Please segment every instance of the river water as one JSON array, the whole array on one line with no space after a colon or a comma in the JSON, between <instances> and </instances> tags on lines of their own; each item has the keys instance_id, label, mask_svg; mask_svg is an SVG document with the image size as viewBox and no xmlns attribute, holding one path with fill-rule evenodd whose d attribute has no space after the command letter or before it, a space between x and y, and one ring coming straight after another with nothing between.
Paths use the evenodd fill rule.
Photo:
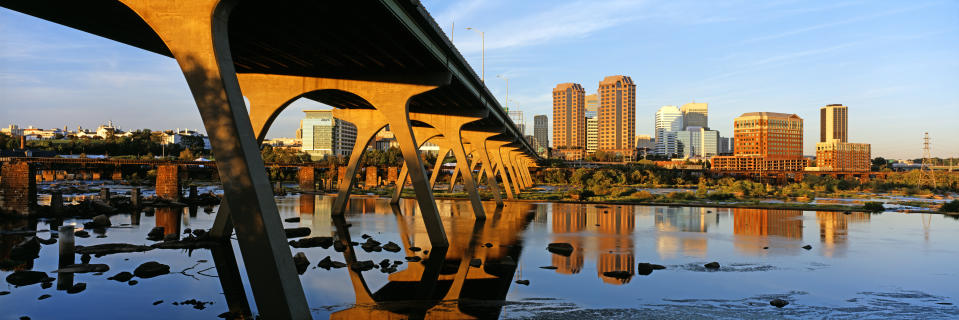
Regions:
<instances>
[{"instance_id":1,"label":"river water","mask_svg":"<svg viewBox=\"0 0 959 320\"><path fill-rule=\"evenodd\" d=\"M877 214L780 210L513 202L499 209L487 203L487 220L476 222L466 201L437 201L451 245L447 251L432 251L415 203L407 198L394 208L383 198L353 197L344 223L330 218L331 197L294 194L275 198L282 218L300 217L300 221L283 223L287 227L310 227L312 235L363 242L365 234L384 244L392 241L400 246L400 252L355 250L336 251L334 247L291 248L291 253L303 252L311 264L300 277L313 318L553 318L959 318L959 221L943 215L892 213ZM104 318L131 319L210 319L232 309L256 309L238 246L234 241L235 260L228 249L160 250L93 257L91 263L109 264L109 272L73 274L72 283L86 283L86 290L73 294L38 284L16 287L4 281L0 290L0 319ZM164 226L168 233L210 228L217 208L159 209L151 214L111 216L112 227L76 241L78 246L108 243L154 244L145 237L154 226ZM7 221L0 223L0 260L8 258L11 247L27 236L8 232L17 229L37 229L39 238L50 238L51 221ZM39 270L57 278L58 244L44 245L35 261L1 270L0 279L16 270ZM170 265L172 273L139 281L135 285L106 279L119 272L130 271L148 260ZM334 261L401 261L394 270L378 267L368 271L317 268L317 263L328 255ZM548 243L570 243L574 249L568 257L546 251ZM645 261L666 267L646 274L636 267ZM780 310L768 303L777 297L791 303ZM232 281L224 275L237 270L242 281ZM181 302L192 299L201 302L202 309ZM702 265L715 261L721 265L716 271ZM68 220L61 223L81 225L88 220ZM406 257L423 257L421 262L407 262ZM469 266L471 259L479 259L478 266Z\"/></svg>"}]
</instances>

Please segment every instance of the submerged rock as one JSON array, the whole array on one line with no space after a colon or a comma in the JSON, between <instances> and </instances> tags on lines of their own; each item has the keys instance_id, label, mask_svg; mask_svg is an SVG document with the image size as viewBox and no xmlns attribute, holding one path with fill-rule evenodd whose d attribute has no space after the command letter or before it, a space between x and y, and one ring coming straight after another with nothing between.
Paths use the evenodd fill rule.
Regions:
<instances>
[{"instance_id":1,"label":"submerged rock","mask_svg":"<svg viewBox=\"0 0 959 320\"><path fill-rule=\"evenodd\" d=\"M568 243L551 243L547 246L547 250L552 253L564 256L570 256L574 249L572 245Z\"/></svg>"},{"instance_id":2,"label":"submerged rock","mask_svg":"<svg viewBox=\"0 0 959 320\"><path fill-rule=\"evenodd\" d=\"M530 283L530 281L528 280L516 280L515 283L528 286Z\"/></svg>"},{"instance_id":3,"label":"submerged rock","mask_svg":"<svg viewBox=\"0 0 959 320\"><path fill-rule=\"evenodd\" d=\"M550 270L555 270L559 268L555 266L542 266L538 268Z\"/></svg>"},{"instance_id":4,"label":"submerged rock","mask_svg":"<svg viewBox=\"0 0 959 320\"><path fill-rule=\"evenodd\" d=\"M780 299L777 298L770 301L769 304L778 308L782 308L787 305L789 304L789 302L784 300Z\"/></svg>"},{"instance_id":5,"label":"submerged rock","mask_svg":"<svg viewBox=\"0 0 959 320\"><path fill-rule=\"evenodd\" d=\"M149 261L138 266L134 271L134 275L140 278L150 278L169 273L170 269L168 265L163 264L153 261Z\"/></svg>"},{"instance_id":6,"label":"submerged rock","mask_svg":"<svg viewBox=\"0 0 959 320\"><path fill-rule=\"evenodd\" d=\"M284 219L285 222L292 223L300 222L300 217L294 217L290 218Z\"/></svg>"},{"instance_id":7,"label":"submerged rock","mask_svg":"<svg viewBox=\"0 0 959 320\"><path fill-rule=\"evenodd\" d=\"M45 272L35 271L15 271L6 277L6 281L10 284L16 286L25 286L43 282L51 282L55 280L55 279L48 276Z\"/></svg>"},{"instance_id":8,"label":"submerged rock","mask_svg":"<svg viewBox=\"0 0 959 320\"><path fill-rule=\"evenodd\" d=\"M297 270L298 274L303 274L307 269L310 263L304 252L298 252L293 256L293 260Z\"/></svg>"},{"instance_id":9,"label":"submerged rock","mask_svg":"<svg viewBox=\"0 0 959 320\"><path fill-rule=\"evenodd\" d=\"M297 228L287 228L285 229L285 233L287 238L296 238L308 236L312 233L311 232L310 228L306 227L299 227Z\"/></svg>"},{"instance_id":10,"label":"submerged rock","mask_svg":"<svg viewBox=\"0 0 959 320\"><path fill-rule=\"evenodd\" d=\"M812 246L810 245L806 245L802 247L803 249L807 250L811 250L812 248Z\"/></svg>"},{"instance_id":11,"label":"submerged rock","mask_svg":"<svg viewBox=\"0 0 959 320\"><path fill-rule=\"evenodd\" d=\"M289 241L290 246L296 248L300 248L321 247L326 249L333 245L333 237L310 237L296 240Z\"/></svg>"},{"instance_id":12,"label":"submerged rock","mask_svg":"<svg viewBox=\"0 0 959 320\"><path fill-rule=\"evenodd\" d=\"M78 273L101 272L105 272L110 270L109 266L105 264L72 264L53 271L55 273Z\"/></svg>"},{"instance_id":13,"label":"submerged rock","mask_svg":"<svg viewBox=\"0 0 959 320\"><path fill-rule=\"evenodd\" d=\"M139 252L151 251L154 248L148 246L120 243L110 243L108 244L103 244L88 246L76 246L75 251L78 254L91 254L99 257L105 255L118 253Z\"/></svg>"},{"instance_id":14,"label":"submerged rock","mask_svg":"<svg viewBox=\"0 0 959 320\"><path fill-rule=\"evenodd\" d=\"M603 272L603 276L619 279L628 279L632 277L632 273L625 271L618 270L616 271L611 271Z\"/></svg>"},{"instance_id":15,"label":"submerged rock","mask_svg":"<svg viewBox=\"0 0 959 320\"><path fill-rule=\"evenodd\" d=\"M706 264L703 266L707 269L714 269L712 270L718 269L720 268L720 264L717 262L711 262Z\"/></svg>"},{"instance_id":16,"label":"submerged rock","mask_svg":"<svg viewBox=\"0 0 959 320\"><path fill-rule=\"evenodd\" d=\"M125 282L129 281L135 276L131 273L126 271L123 271L113 276L108 278L108 280L112 280L120 282Z\"/></svg>"}]
</instances>

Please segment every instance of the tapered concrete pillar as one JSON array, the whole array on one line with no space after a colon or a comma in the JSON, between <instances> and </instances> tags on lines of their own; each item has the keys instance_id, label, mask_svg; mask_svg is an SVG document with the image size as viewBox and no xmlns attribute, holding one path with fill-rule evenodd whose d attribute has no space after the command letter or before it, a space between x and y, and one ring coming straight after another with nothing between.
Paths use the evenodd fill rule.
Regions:
<instances>
[{"instance_id":1,"label":"tapered concrete pillar","mask_svg":"<svg viewBox=\"0 0 959 320\"><path fill-rule=\"evenodd\" d=\"M491 158L487 146L487 142L489 138L497 134L496 133L477 131L462 131L462 136L469 144L475 152L475 156L480 158L473 161L479 161L481 164L481 171L478 176L482 177L486 171L486 178L487 184L494 196L494 199L498 207L503 206L503 202L500 189L491 170L492 164Z\"/></svg>"},{"instance_id":2,"label":"tapered concrete pillar","mask_svg":"<svg viewBox=\"0 0 959 320\"><path fill-rule=\"evenodd\" d=\"M300 191L315 191L315 168L312 166L303 166L298 168L298 183Z\"/></svg>"},{"instance_id":3,"label":"tapered concrete pillar","mask_svg":"<svg viewBox=\"0 0 959 320\"><path fill-rule=\"evenodd\" d=\"M440 152L438 152L432 172L430 176L430 186L431 190L435 188L436 181L441 172L444 161L450 150L449 150L448 146L440 146Z\"/></svg>"},{"instance_id":4,"label":"tapered concrete pillar","mask_svg":"<svg viewBox=\"0 0 959 320\"><path fill-rule=\"evenodd\" d=\"M297 275L265 170L236 77L227 33L233 1L203 0L180 1L152 0L119 0L137 14L158 34L179 64L195 99L210 140L223 186L226 206L234 209L231 216L259 313L265 318L288 319L311 319L310 311Z\"/></svg>"},{"instance_id":5,"label":"tapered concrete pillar","mask_svg":"<svg viewBox=\"0 0 959 320\"><path fill-rule=\"evenodd\" d=\"M361 159L369 143L379 131L387 125L387 121L380 112L372 109L334 109L333 112L334 117L353 123L357 129L356 140L343 176L338 183L338 193L332 208L332 214L339 215L344 213L349 201L350 191L354 184L354 179Z\"/></svg>"},{"instance_id":6,"label":"tapered concrete pillar","mask_svg":"<svg viewBox=\"0 0 959 320\"><path fill-rule=\"evenodd\" d=\"M508 185L512 188L515 194L518 195L521 191L517 177L514 169L510 160L509 154L510 148L501 146L499 149L499 155L502 160L501 164L503 165L502 170L508 175L510 180Z\"/></svg>"},{"instance_id":7,"label":"tapered concrete pillar","mask_svg":"<svg viewBox=\"0 0 959 320\"><path fill-rule=\"evenodd\" d=\"M487 150L493 162L493 171L489 172L492 176L498 171L503 184L503 188L507 194L507 199L511 200L515 199L514 190L510 184L510 180L508 176L508 169L504 164L504 159L501 153L501 147L507 142L491 140L487 140Z\"/></svg>"},{"instance_id":8,"label":"tapered concrete pillar","mask_svg":"<svg viewBox=\"0 0 959 320\"><path fill-rule=\"evenodd\" d=\"M393 195L391 198L390 203L394 204L398 203L403 189L409 176L409 167L404 163L397 178L396 189L395 187ZM420 127L413 127L413 131L420 141L418 147L420 147L427 142L432 141L438 138L439 134L434 128Z\"/></svg>"},{"instance_id":9,"label":"tapered concrete pillar","mask_svg":"<svg viewBox=\"0 0 959 320\"><path fill-rule=\"evenodd\" d=\"M444 137L439 142L443 150L451 150L456 160L456 170L463 178L465 188L470 197L471 203L475 217L480 218L485 218L485 214L477 186L470 170L467 155L463 146L463 136L462 127L467 124L482 119L482 117L470 116L440 115L431 114L415 113L410 115L415 120L424 122L434 127Z\"/></svg>"}]
</instances>

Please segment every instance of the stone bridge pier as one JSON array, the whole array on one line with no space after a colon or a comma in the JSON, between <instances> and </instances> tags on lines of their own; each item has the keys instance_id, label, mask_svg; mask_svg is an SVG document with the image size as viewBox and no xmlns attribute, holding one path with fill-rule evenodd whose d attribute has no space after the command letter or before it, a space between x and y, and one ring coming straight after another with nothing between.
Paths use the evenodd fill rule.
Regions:
<instances>
[{"instance_id":1,"label":"stone bridge pier","mask_svg":"<svg viewBox=\"0 0 959 320\"><path fill-rule=\"evenodd\" d=\"M36 174L28 162L6 162L0 165L0 211L22 215L27 215L37 207L37 200Z\"/></svg>"}]
</instances>

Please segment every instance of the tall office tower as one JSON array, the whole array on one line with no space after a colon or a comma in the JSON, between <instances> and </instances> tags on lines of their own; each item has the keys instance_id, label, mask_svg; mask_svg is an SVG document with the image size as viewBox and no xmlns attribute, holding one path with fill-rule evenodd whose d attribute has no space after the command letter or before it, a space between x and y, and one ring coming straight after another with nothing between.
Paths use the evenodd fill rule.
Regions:
<instances>
[{"instance_id":1,"label":"tall office tower","mask_svg":"<svg viewBox=\"0 0 959 320\"><path fill-rule=\"evenodd\" d=\"M719 140L718 154L721 155L732 155L733 153L733 139L728 137L720 137Z\"/></svg>"},{"instance_id":2,"label":"tall office tower","mask_svg":"<svg viewBox=\"0 0 959 320\"><path fill-rule=\"evenodd\" d=\"M778 171L802 171L810 163L802 154L803 132L803 120L795 114L789 114L769 112L750 112L742 115L734 120L734 156L721 156L712 158L713 169L729 170L761 171L765 170Z\"/></svg>"},{"instance_id":3,"label":"tall office tower","mask_svg":"<svg viewBox=\"0 0 959 320\"><path fill-rule=\"evenodd\" d=\"M585 92L583 88L580 84L572 83L563 83L557 85L553 90L553 144L554 148L584 148L586 143L584 110L585 100Z\"/></svg>"},{"instance_id":4,"label":"tall office tower","mask_svg":"<svg viewBox=\"0 0 959 320\"><path fill-rule=\"evenodd\" d=\"M547 148L549 144L548 141L548 119L547 115L534 115L534 137L535 137L539 147L543 148Z\"/></svg>"},{"instance_id":5,"label":"tall office tower","mask_svg":"<svg viewBox=\"0 0 959 320\"><path fill-rule=\"evenodd\" d=\"M332 110L304 110L305 118L301 121L302 151L310 155L312 159L317 160L329 155L342 156L349 156L355 143L356 137L356 127L351 123L334 118L332 114Z\"/></svg>"},{"instance_id":6,"label":"tall office tower","mask_svg":"<svg viewBox=\"0 0 959 320\"><path fill-rule=\"evenodd\" d=\"M636 87L630 77L621 75L605 77L599 84L598 92L600 102L598 128L599 129L598 150L616 153L623 156L627 160L631 159L635 151L634 139L636 130L635 125L635 111Z\"/></svg>"},{"instance_id":7,"label":"tall office tower","mask_svg":"<svg viewBox=\"0 0 959 320\"><path fill-rule=\"evenodd\" d=\"M586 95L585 106L585 117L589 118L590 117L597 117L600 105L598 95L596 94Z\"/></svg>"},{"instance_id":8,"label":"tall office tower","mask_svg":"<svg viewBox=\"0 0 959 320\"><path fill-rule=\"evenodd\" d=\"M598 123L598 118L595 116L591 117L586 117L586 154L594 154L598 147L598 136L599 132Z\"/></svg>"},{"instance_id":9,"label":"tall office tower","mask_svg":"<svg viewBox=\"0 0 959 320\"><path fill-rule=\"evenodd\" d=\"M820 142L828 142L832 140L837 140L840 142L847 142L848 136L848 111L847 107L840 104L831 104L820 108Z\"/></svg>"},{"instance_id":10,"label":"tall office tower","mask_svg":"<svg viewBox=\"0 0 959 320\"><path fill-rule=\"evenodd\" d=\"M708 129L708 103L687 103L681 107L681 112L683 113L684 123L684 128L695 127L699 127Z\"/></svg>"},{"instance_id":11,"label":"tall office tower","mask_svg":"<svg viewBox=\"0 0 959 320\"><path fill-rule=\"evenodd\" d=\"M679 144L679 148L681 153L684 158L706 158L718 155L719 132L714 130L709 130L702 127L687 127L686 130L676 132L676 138Z\"/></svg>"},{"instance_id":12,"label":"tall office tower","mask_svg":"<svg viewBox=\"0 0 959 320\"><path fill-rule=\"evenodd\" d=\"M682 111L675 106L662 106L657 112L655 118L655 153L662 155L674 155L679 152L676 148L675 135L670 135L667 133L681 131L684 124Z\"/></svg>"},{"instance_id":13,"label":"tall office tower","mask_svg":"<svg viewBox=\"0 0 959 320\"><path fill-rule=\"evenodd\" d=\"M508 115L522 135L525 135L525 123L522 110L509 110Z\"/></svg>"}]
</instances>

